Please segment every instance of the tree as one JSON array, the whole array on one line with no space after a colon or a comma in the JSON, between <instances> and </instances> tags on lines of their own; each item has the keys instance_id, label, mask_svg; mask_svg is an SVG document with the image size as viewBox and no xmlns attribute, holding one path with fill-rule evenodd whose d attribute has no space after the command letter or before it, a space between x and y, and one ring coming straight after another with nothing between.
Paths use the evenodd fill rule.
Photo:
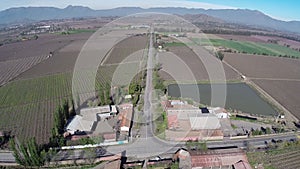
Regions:
<instances>
[{"instance_id":1,"label":"tree","mask_svg":"<svg viewBox=\"0 0 300 169\"><path fill-rule=\"evenodd\" d=\"M220 51L219 50L216 54L216 57L222 61L224 58L224 54Z\"/></svg>"},{"instance_id":2,"label":"tree","mask_svg":"<svg viewBox=\"0 0 300 169\"><path fill-rule=\"evenodd\" d=\"M139 92L141 90L141 86L137 83L136 82L132 82L129 86L129 94L133 95L134 94L137 92Z\"/></svg>"},{"instance_id":3,"label":"tree","mask_svg":"<svg viewBox=\"0 0 300 169\"><path fill-rule=\"evenodd\" d=\"M90 100L88 100L88 104L87 102L88 107L93 107L93 102Z\"/></svg>"},{"instance_id":4,"label":"tree","mask_svg":"<svg viewBox=\"0 0 300 169\"><path fill-rule=\"evenodd\" d=\"M69 102L66 100L64 100L63 103L62 108L65 120L66 123L67 121L70 117L69 110Z\"/></svg>"},{"instance_id":5,"label":"tree","mask_svg":"<svg viewBox=\"0 0 300 169\"><path fill-rule=\"evenodd\" d=\"M81 103L80 98L80 97L79 93L76 93L76 101L75 99L76 106L73 107L79 108L80 106L80 101ZM74 105L74 100L73 103ZM75 110L75 109L74 108L74 110Z\"/></svg>"},{"instance_id":6,"label":"tree","mask_svg":"<svg viewBox=\"0 0 300 169\"><path fill-rule=\"evenodd\" d=\"M98 92L98 96L100 104L99 102L99 106L104 105L105 99L104 92L102 88L100 88Z\"/></svg>"},{"instance_id":7,"label":"tree","mask_svg":"<svg viewBox=\"0 0 300 169\"><path fill-rule=\"evenodd\" d=\"M198 142L197 149L203 151L207 151L208 147L207 149L207 145L206 142Z\"/></svg>"},{"instance_id":8,"label":"tree","mask_svg":"<svg viewBox=\"0 0 300 169\"><path fill-rule=\"evenodd\" d=\"M65 120L62 110L63 109L59 106L55 112L54 115L54 121L55 135L57 135L62 134L65 123L65 121L63 120Z\"/></svg>"},{"instance_id":9,"label":"tree","mask_svg":"<svg viewBox=\"0 0 300 169\"><path fill-rule=\"evenodd\" d=\"M271 130L270 127L266 127L265 133L267 134L271 134Z\"/></svg>"},{"instance_id":10,"label":"tree","mask_svg":"<svg viewBox=\"0 0 300 169\"><path fill-rule=\"evenodd\" d=\"M110 104L110 87L106 87L105 92L105 100L104 104L106 105Z\"/></svg>"},{"instance_id":11,"label":"tree","mask_svg":"<svg viewBox=\"0 0 300 169\"><path fill-rule=\"evenodd\" d=\"M10 140L10 145L13 151L13 153L17 163L24 166L40 166L44 165L45 160L45 156L44 153L40 153L43 151L38 145L36 142L35 138L30 138L30 139L20 145L16 144L15 140L13 139Z\"/></svg>"},{"instance_id":12,"label":"tree","mask_svg":"<svg viewBox=\"0 0 300 169\"><path fill-rule=\"evenodd\" d=\"M21 165L25 165L25 162L21 156L20 152L19 154L19 148L18 150L14 139L15 138L11 138L9 142L11 148L13 152L13 156L14 156L17 163Z\"/></svg>"},{"instance_id":13,"label":"tree","mask_svg":"<svg viewBox=\"0 0 300 169\"><path fill-rule=\"evenodd\" d=\"M38 39L38 35L35 34L34 37L35 41L36 40Z\"/></svg>"},{"instance_id":14,"label":"tree","mask_svg":"<svg viewBox=\"0 0 300 169\"><path fill-rule=\"evenodd\" d=\"M70 115L71 116L75 116L76 115L75 106L73 98L71 101L72 109Z\"/></svg>"}]
</instances>

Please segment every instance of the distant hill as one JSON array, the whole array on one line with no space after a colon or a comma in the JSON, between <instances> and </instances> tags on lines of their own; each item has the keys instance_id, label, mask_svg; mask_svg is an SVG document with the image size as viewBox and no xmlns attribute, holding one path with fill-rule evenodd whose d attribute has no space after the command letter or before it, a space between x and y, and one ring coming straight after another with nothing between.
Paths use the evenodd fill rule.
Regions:
<instances>
[{"instance_id":1,"label":"distant hill","mask_svg":"<svg viewBox=\"0 0 300 169\"><path fill-rule=\"evenodd\" d=\"M11 8L0 12L0 24L4 24L19 23L24 22L45 20L58 19L63 19L81 17L111 16L123 16L136 13L147 12L156 12L176 14L182 15L191 14L205 14L222 20L228 22L242 24L252 26L257 26L263 28L270 28L282 31L287 31L291 32L300 33L300 21L283 21L272 18L259 11L255 10L241 9L209 9L207 10L199 8L200 9L178 8L173 7L161 8L151 8L145 9L137 7L125 7L103 10L94 10L90 8L81 6L69 6L63 9L51 7L27 7Z\"/></svg>"}]
</instances>

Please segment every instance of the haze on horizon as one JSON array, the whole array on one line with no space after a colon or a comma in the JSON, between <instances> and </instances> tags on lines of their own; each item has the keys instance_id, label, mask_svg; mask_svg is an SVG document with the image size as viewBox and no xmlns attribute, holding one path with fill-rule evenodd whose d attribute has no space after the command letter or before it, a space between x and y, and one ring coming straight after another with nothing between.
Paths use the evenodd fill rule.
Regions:
<instances>
[{"instance_id":1,"label":"haze on horizon","mask_svg":"<svg viewBox=\"0 0 300 169\"><path fill-rule=\"evenodd\" d=\"M258 10L276 19L287 21L297 20L300 21L300 14L298 11L298 6L300 6L300 1L293 0L281 1L263 0L265 1L257 0L245 0L241 1L225 0L219 1L221 0L153 0L149 1L137 0L127 0L123 1L115 0L110 0L108 4L105 0L88 0L84 1L76 0L63 0L59 1L43 0L40 1L34 0L18 1L20 0L3 0L0 7L0 10L3 10L14 7L27 7L31 6L35 7L44 6L64 8L70 5L86 6L95 9L108 9L120 7L140 7L144 8L157 7L181 7L192 8L215 9L245 9Z\"/></svg>"}]
</instances>

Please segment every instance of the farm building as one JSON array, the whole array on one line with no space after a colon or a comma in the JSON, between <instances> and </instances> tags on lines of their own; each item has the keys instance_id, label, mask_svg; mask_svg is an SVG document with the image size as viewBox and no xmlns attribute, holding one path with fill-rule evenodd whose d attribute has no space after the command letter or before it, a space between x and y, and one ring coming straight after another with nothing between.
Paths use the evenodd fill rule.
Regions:
<instances>
[{"instance_id":1,"label":"farm building","mask_svg":"<svg viewBox=\"0 0 300 169\"><path fill-rule=\"evenodd\" d=\"M183 108L177 108L172 107L166 111L168 120L168 130L166 130L166 138L172 140L182 141L191 140L195 140L200 139L198 140L217 139L223 139L223 135L220 122L218 118L215 114L211 113L203 113L201 109L195 107Z\"/></svg>"},{"instance_id":2,"label":"farm building","mask_svg":"<svg viewBox=\"0 0 300 169\"><path fill-rule=\"evenodd\" d=\"M219 120L216 115L212 114L204 114L193 113L189 114L189 121L191 126L191 130L211 130L220 129L221 127Z\"/></svg>"},{"instance_id":3,"label":"farm building","mask_svg":"<svg viewBox=\"0 0 300 169\"><path fill-rule=\"evenodd\" d=\"M245 169L251 169L251 167L247 159L247 157L244 151L240 149L226 149L218 150L198 151L194 150L190 151L187 151L183 149L179 149L175 154L173 158L179 161L179 168L186 169L213 168L224 168Z\"/></svg>"},{"instance_id":4,"label":"farm building","mask_svg":"<svg viewBox=\"0 0 300 169\"><path fill-rule=\"evenodd\" d=\"M106 163L105 164L103 168L104 169L114 169L121 168L121 160L119 159L115 159L117 160L113 160Z\"/></svg>"},{"instance_id":5,"label":"farm building","mask_svg":"<svg viewBox=\"0 0 300 169\"><path fill-rule=\"evenodd\" d=\"M112 142L116 141L116 133L114 132L112 133L107 133L103 134L104 143L105 142Z\"/></svg>"},{"instance_id":6,"label":"farm building","mask_svg":"<svg viewBox=\"0 0 300 169\"><path fill-rule=\"evenodd\" d=\"M110 115L115 115L117 112L116 106L115 105L109 106L111 105L104 105L106 106L101 106L90 108L85 108L80 110L80 114L82 115L84 120L94 121L98 121L105 118L112 116Z\"/></svg>"},{"instance_id":7,"label":"farm building","mask_svg":"<svg viewBox=\"0 0 300 169\"><path fill-rule=\"evenodd\" d=\"M230 114L223 108L217 107L213 108L209 108L209 112L216 115L218 118L229 118Z\"/></svg>"},{"instance_id":8,"label":"farm building","mask_svg":"<svg viewBox=\"0 0 300 169\"><path fill-rule=\"evenodd\" d=\"M125 97L123 98L128 99L132 99L132 95L128 94L130 95L125 95Z\"/></svg>"},{"instance_id":9,"label":"farm building","mask_svg":"<svg viewBox=\"0 0 300 169\"><path fill-rule=\"evenodd\" d=\"M119 112L120 110L119 114L120 126L120 131L123 132L129 132L130 130L131 125L132 121L133 113L133 105L131 104L121 104L123 105L119 105Z\"/></svg>"},{"instance_id":10,"label":"farm building","mask_svg":"<svg viewBox=\"0 0 300 169\"><path fill-rule=\"evenodd\" d=\"M168 109L174 109L172 110L183 109L197 109L195 108L199 109L198 108L193 106L193 105L188 104L186 101L176 100L166 100L161 102L162 107L164 110L165 112Z\"/></svg>"},{"instance_id":11,"label":"farm building","mask_svg":"<svg viewBox=\"0 0 300 169\"><path fill-rule=\"evenodd\" d=\"M76 115L67 126L66 128L67 132L68 132L73 135L77 131L92 132L93 128L95 128L98 121L100 121L115 115L117 114L117 109L115 105L109 106L111 105L105 105L107 106L102 106L90 108L85 108L80 110L80 115Z\"/></svg>"},{"instance_id":12,"label":"farm building","mask_svg":"<svg viewBox=\"0 0 300 169\"><path fill-rule=\"evenodd\" d=\"M84 120L82 116L78 115L77 114L67 126L66 129L71 135L75 134L76 131L82 131L89 132L91 131L93 127L95 122L94 121Z\"/></svg>"}]
</instances>

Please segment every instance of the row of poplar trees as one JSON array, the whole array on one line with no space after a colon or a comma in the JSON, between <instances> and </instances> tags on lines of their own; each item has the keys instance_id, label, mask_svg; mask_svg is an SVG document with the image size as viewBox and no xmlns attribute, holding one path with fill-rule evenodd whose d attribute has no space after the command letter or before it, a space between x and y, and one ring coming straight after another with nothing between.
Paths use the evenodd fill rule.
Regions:
<instances>
[{"instance_id":1,"label":"row of poplar trees","mask_svg":"<svg viewBox=\"0 0 300 169\"><path fill-rule=\"evenodd\" d=\"M60 105L54 113L54 124L52 130L52 134L51 136L48 144L43 146L38 145L35 138L31 138L26 141L22 143L19 143L17 139L15 138L10 139L10 146L13 151L14 156L17 163L23 166L42 166L46 163L45 162L49 157L46 150L49 150L50 147L54 147L63 146L65 145L65 140L63 136L64 131L64 127L70 117L75 115L76 113L75 112L74 103L72 100L72 110L70 113L69 108L69 102L66 100L64 100L61 106Z\"/></svg>"}]
</instances>

